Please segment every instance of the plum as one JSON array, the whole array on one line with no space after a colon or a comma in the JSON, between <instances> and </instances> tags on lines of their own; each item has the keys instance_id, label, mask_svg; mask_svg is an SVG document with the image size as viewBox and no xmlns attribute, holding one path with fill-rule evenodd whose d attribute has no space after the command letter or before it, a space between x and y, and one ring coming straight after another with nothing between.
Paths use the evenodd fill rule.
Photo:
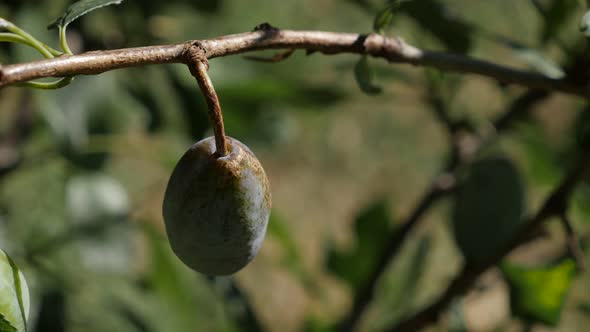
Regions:
<instances>
[{"instance_id":1,"label":"plum","mask_svg":"<svg viewBox=\"0 0 590 332\"><path fill-rule=\"evenodd\" d=\"M165 194L163 206L163 214L166 230L172 250L189 267L207 275L227 275L237 272L245 266L255 257L261 246L265 235L271 208L271 199L268 179L259 161L247 146L235 139L227 137L227 155L219 156L215 152L215 137L208 137L196 143L185 153L177 164L169 180Z\"/></svg>"}]
</instances>

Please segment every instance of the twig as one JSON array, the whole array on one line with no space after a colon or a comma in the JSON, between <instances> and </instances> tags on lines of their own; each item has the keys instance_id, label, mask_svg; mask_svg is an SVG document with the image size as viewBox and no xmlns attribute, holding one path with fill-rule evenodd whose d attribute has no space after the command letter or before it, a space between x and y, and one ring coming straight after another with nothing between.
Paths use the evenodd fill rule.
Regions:
<instances>
[{"instance_id":1,"label":"twig","mask_svg":"<svg viewBox=\"0 0 590 332\"><path fill-rule=\"evenodd\" d=\"M489 261L477 266L465 265L461 271L439 298L430 305L415 314L411 317L393 326L386 330L393 332L412 331L417 331L438 320L439 315L444 311L455 297L464 293L469 289L481 274L501 261L501 259L522 243L527 238L529 234L535 231L549 218L561 214L564 210L571 194L576 186L590 166L590 151L587 151L575 166L556 189L552 192L535 215L529 219L513 239L513 241Z\"/></svg>"},{"instance_id":2,"label":"twig","mask_svg":"<svg viewBox=\"0 0 590 332\"><path fill-rule=\"evenodd\" d=\"M585 271L584 255L580 247L579 242L572 225L570 221L566 211L562 211L560 214L560 219L564 228L566 232L566 240L569 253L575 260L579 271Z\"/></svg>"},{"instance_id":3,"label":"twig","mask_svg":"<svg viewBox=\"0 0 590 332\"><path fill-rule=\"evenodd\" d=\"M373 33L367 35L318 31L298 31L273 29L261 30L209 39L193 41L172 45L164 45L91 52L70 56L65 55L55 58L26 63L0 66L0 87L44 77L60 77L87 74L97 74L114 69L165 63L187 63L186 50L198 42L208 59L262 49L304 49L328 54L347 53L365 54L382 58L395 63L405 63L450 71L475 74L488 77L506 84L515 84L542 90L557 91L590 99L590 90L583 84L576 84L566 79L554 79L541 74L509 67L465 56L448 53L423 50L408 44L400 38L389 38Z\"/></svg>"},{"instance_id":4,"label":"twig","mask_svg":"<svg viewBox=\"0 0 590 332\"><path fill-rule=\"evenodd\" d=\"M206 100L208 107L208 114L210 118L214 133L216 148L215 156L222 157L228 154L225 132L222 113L218 97L213 85L207 72L208 70L208 61L203 50L197 42L191 46L187 51L187 63L192 74L196 79L201 90Z\"/></svg>"}]
</instances>

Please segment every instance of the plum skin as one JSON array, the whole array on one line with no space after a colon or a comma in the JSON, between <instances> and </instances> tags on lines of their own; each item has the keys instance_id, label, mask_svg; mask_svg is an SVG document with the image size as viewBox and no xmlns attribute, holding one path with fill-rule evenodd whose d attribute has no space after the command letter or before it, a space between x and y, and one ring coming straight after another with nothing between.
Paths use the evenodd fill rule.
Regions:
<instances>
[{"instance_id":1,"label":"plum skin","mask_svg":"<svg viewBox=\"0 0 590 332\"><path fill-rule=\"evenodd\" d=\"M263 242L271 210L271 202L269 182L260 163L247 146L235 139L227 137L228 155L221 157L215 155L215 137L208 137L196 143L188 149L177 164L168 182L163 204L163 214L166 231L172 249L182 262L191 268L207 275L228 275L237 272L249 263L257 254Z\"/></svg>"}]
</instances>

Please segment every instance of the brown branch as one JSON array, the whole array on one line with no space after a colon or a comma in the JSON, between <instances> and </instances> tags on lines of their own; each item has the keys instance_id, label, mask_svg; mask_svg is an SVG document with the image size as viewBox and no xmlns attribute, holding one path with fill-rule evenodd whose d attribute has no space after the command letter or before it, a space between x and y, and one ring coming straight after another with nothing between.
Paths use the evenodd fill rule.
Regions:
<instances>
[{"instance_id":1,"label":"brown branch","mask_svg":"<svg viewBox=\"0 0 590 332\"><path fill-rule=\"evenodd\" d=\"M590 99L590 90L584 85L575 84L565 79L554 79L540 74L508 67L462 55L422 50L411 45L398 38L389 38L373 33L366 35L359 34L316 31L299 31L272 29L264 29L256 31L172 45L164 45L91 52L68 56L0 67L0 87L43 77L60 77L84 74L97 74L114 69L164 63L186 63L186 49L198 42L202 47L208 59L262 49L300 49L327 54L348 53L366 54L396 63L405 63L436 68L450 71L475 74L488 77L506 84L516 84L535 89L557 91Z\"/></svg>"},{"instance_id":2,"label":"brown branch","mask_svg":"<svg viewBox=\"0 0 590 332\"><path fill-rule=\"evenodd\" d=\"M509 253L525 241L530 234L538 230L546 220L552 217L560 215L565 209L568 200L579 181L581 181L585 173L590 167L590 151L586 151L575 166L556 189L550 194L536 214L530 218L516 235L511 243L507 246L494 257L487 262L476 266L466 264L461 271L449 285L440 297L429 306L418 312L411 317L386 330L391 332L414 331L419 330L437 321L439 316L448 306L454 298L466 292L472 286L479 276L493 266L497 264Z\"/></svg>"},{"instance_id":3,"label":"brown branch","mask_svg":"<svg viewBox=\"0 0 590 332\"><path fill-rule=\"evenodd\" d=\"M218 97L213 85L207 72L208 70L208 61L201 46L197 43L194 43L187 51L187 64L189 67L191 73L196 79L208 106L208 113L214 133L216 147L215 156L220 157L226 156L228 152L223 120L222 112Z\"/></svg>"}]
</instances>

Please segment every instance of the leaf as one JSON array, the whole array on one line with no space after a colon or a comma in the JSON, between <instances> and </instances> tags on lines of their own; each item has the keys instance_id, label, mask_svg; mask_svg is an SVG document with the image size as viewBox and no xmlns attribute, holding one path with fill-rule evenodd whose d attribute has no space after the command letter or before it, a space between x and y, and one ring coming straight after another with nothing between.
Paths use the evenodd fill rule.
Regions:
<instances>
[{"instance_id":1,"label":"leaf","mask_svg":"<svg viewBox=\"0 0 590 332\"><path fill-rule=\"evenodd\" d=\"M418 23L420 27L434 35L438 39L450 50L460 53L467 53L470 49L472 45L473 29L470 25L456 17L449 8L442 2L438 0L422 0L418 1L414 1L400 8Z\"/></svg>"},{"instance_id":2,"label":"leaf","mask_svg":"<svg viewBox=\"0 0 590 332\"><path fill-rule=\"evenodd\" d=\"M386 6L377 14L374 20L373 29L376 32L382 34L384 29L386 29L391 23L396 9L400 7L404 2L413 1L411 0L390 0Z\"/></svg>"},{"instance_id":3,"label":"leaf","mask_svg":"<svg viewBox=\"0 0 590 332\"><path fill-rule=\"evenodd\" d=\"M368 59L366 55L363 55L357 63L354 68L355 78L361 90L365 93L369 95L374 95L382 92L382 88L373 84L373 73L368 63Z\"/></svg>"},{"instance_id":4,"label":"leaf","mask_svg":"<svg viewBox=\"0 0 590 332\"><path fill-rule=\"evenodd\" d=\"M561 67L552 60L540 52L536 50L528 48L512 46L511 48L517 57L526 62L530 67L539 72L549 77L554 79L558 79L563 78L565 74Z\"/></svg>"},{"instance_id":5,"label":"leaf","mask_svg":"<svg viewBox=\"0 0 590 332\"><path fill-rule=\"evenodd\" d=\"M0 312L0 332L17 332L17 329L13 326L11 325L9 321L7 321L5 317Z\"/></svg>"},{"instance_id":6,"label":"leaf","mask_svg":"<svg viewBox=\"0 0 590 332\"><path fill-rule=\"evenodd\" d=\"M2 315L2 321L5 321L17 331L22 332L26 331L26 322L29 312L29 293L27 284L22 274L10 257L0 250L0 315ZM7 326L7 331L11 330Z\"/></svg>"},{"instance_id":7,"label":"leaf","mask_svg":"<svg viewBox=\"0 0 590 332\"><path fill-rule=\"evenodd\" d=\"M331 249L328 254L327 265L330 271L346 281L355 289L359 287L366 277L373 269L377 259L383 248L390 233L389 223L391 218L385 201L379 200L359 213L354 223L355 227L356 245L351 249L344 251L339 251Z\"/></svg>"},{"instance_id":8,"label":"leaf","mask_svg":"<svg viewBox=\"0 0 590 332\"><path fill-rule=\"evenodd\" d=\"M67 27L67 25L81 16L86 14L96 9L110 5L115 4L120 4L124 0L80 0L69 6L66 10L63 15L48 25L47 29L57 28L55 27L63 28Z\"/></svg>"},{"instance_id":9,"label":"leaf","mask_svg":"<svg viewBox=\"0 0 590 332\"><path fill-rule=\"evenodd\" d=\"M546 16L541 38L544 43L557 36L560 29L568 22L571 17L577 10L579 4L577 0L552 0L548 8L545 10Z\"/></svg>"},{"instance_id":10,"label":"leaf","mask_svg":"<svg viewBox=\"0 0 590 332\"><path fill-rule=\"evenodd\" d=\"M551 266L543 267L526 267L509 263L504 263L501 267L504 275L510 286L511 308L514 314L525 319L544 323L553 326L558 324L568 291L571 287L576 271L576 263L571 259L563 259L565 260Z\"/></svg>"},{"instance_id":11,"label":"leaf","mask_svg":"<svg viewBox=\"0 0 590 332\"><path fill-rule=\"evenodd\" d=\"M390 25L393 19L395 10L404 2L410 0L392 0L394 1L389 1L387 5L376 15L373 24L373 30L378 33L382 34L386 28Z\"/></svg>"},{"instance_id":12,"label":"leaf","mask_svg":"<svg viewBox=\"0 0 590 332\"><path fill-rule=\"evenodd\" d=\"M456 243L467 261L471 263L483 263L508 243L521 224L524 211L524 190L520 176L517 170L510 160L502 157L496 157L477 161L473 164L469 173L458 189L455 198L453 214L453 230Z\"/></svg>"},{"instance_id":13,"label":"leaf","mask_svg":"<svg viewBox=\"0 0 590 332\"><path fill-rule=\"evenodd\" d=\"M388 27L391 23L394 15L392 9L388 6L387 6L379 12L376 16L374 20L373 26L373 30L378 33L382 34L384 29Z\"/></svg>"},{"instance_id":14,"label":"leaf","mask_svg":"<svg viewBox=\"0 0 590 332\"><path fill-rule=\"evenodd\" d=\"M5 30L7 28L12 26L12 23L1 17L0 18L0 30Z\"/></svg>"}]
</instances>

